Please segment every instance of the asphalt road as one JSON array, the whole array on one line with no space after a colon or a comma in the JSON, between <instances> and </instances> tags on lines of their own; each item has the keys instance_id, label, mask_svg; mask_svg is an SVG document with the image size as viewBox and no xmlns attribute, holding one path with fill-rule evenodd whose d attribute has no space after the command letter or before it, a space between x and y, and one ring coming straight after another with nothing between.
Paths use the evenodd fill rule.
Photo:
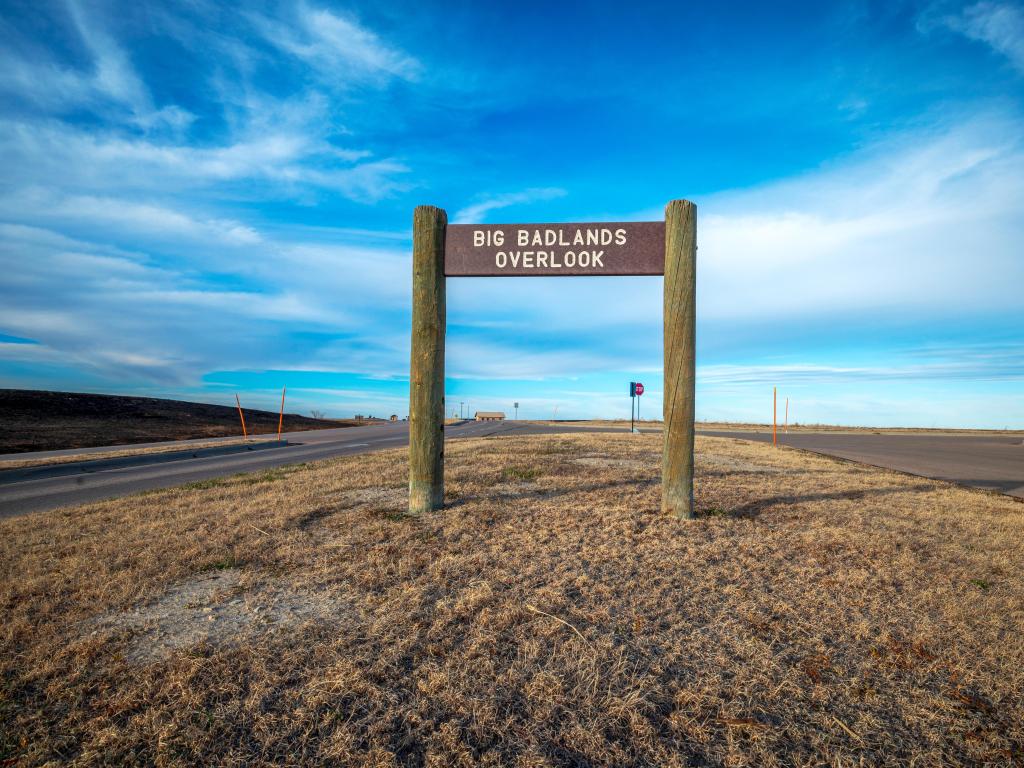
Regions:
<instances>
[{"instance_id":1,"label":"asphalt road","mask_svg":"<svg viewBox=\"0 0 1024 768\"><path fill-rule=\"evenodd\" d=\"M102 458L102 453L122 447L88 449L98 459L85 463L66 464L42 473L0 471L0 518L62 506L80 504L132 493L234 474L405 445L408 439L407 421L358 427L289 433L284 435L287 445L259 450L220 454L126 466L123 460ZM779 436L783 444L874 465L1024 497L1024 447L1021 436L866 433L793 433ZM537 434L581 431L592 432L595 428L513 422L493 423L465 422L445 428L448 439L505 434ZM702 431L706 435L770 441L770 432ZM61 453L19 454L0 456L0 460Z\"/></svg>"},{"instance_id":2,"label":"asphalt road","mask_svg":"<svg viewBox=\"0 0 1024 768\"><path fill-rule=\"evenodd\" d=\"M925 477L944 480L1024 498L1024 438L1020 433L1003 435L994 434L980 435L917 433L822 432L818 433L793 432L786 434L778 434L780 444L880 467L894 469ZM771 442L771 432L709 431L700 434Z\"/></svg>"}]
</instances>

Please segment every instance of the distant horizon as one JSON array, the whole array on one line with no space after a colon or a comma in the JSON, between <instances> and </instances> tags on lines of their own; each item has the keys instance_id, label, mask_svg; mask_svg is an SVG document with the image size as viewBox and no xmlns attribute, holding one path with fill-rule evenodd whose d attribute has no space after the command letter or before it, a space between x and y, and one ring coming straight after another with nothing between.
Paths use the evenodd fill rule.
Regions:
<instances>
[{"instance_id":1,"label":"distant horizon","mask_svg":"<svg viewBox=\"0 0 1024 768\"><path fill-rule=\"evenodd\" d=\"M789 420L788 427L823 427L895 430L933 430L1007 432L1024 432L1023 427L957 427L946 425L925 426L908 424L885 425L875 424L848 424L833 422L805 422ZM221 406L235 410L234 395L204 399L184 399L169 395L128 393L101 391L45 390L40 389L0 387L0 391L23 391L122 397L132 397ZM322 418L328 420L351 420L358 416L386 421L393 415L404 421L408 416L407 409L400 412L386 408L368 408L361 411L356 410L349 413L333 413L323 412ZM542 415L531 417L520 414L516 420L541 422L550 421L565 422L598 421L625 423L630 421L629 416L613 415L601 415L566 417L560 415L556 418ZM698 425L719 424L733 426L746 426L771 429L773 425L771 419L764 421L708 419L698 415L694 421ZM275 414L279 412L281 392L277 393L278 402L257 406L248 405L247 392L239 391L243 410L255 410ZM504 413L507 420L515 420L513 408L497 406L491 408L475 407L463 416L470 420L477 411L499 411ZM320 411L315 406L305 410L295 410L286 399L285 415L311 416L312 410ZM653 417L642 414L635 421L645 423L662 423L662 416ZM781 435L785 425L781 415L776 425ZM450 410L445 419L454 417Z\"/></svg>"},{"instance_id":2,"label":"distant horizon","mask_svg":"<svg viewBox=\"0 0 1024 768\"><path fill-rule=\"evenodd\" d=\"M687 197L698 205L697 416L711 421L764 421L775 385L801 422L878 427L1024 429L1024 7L1012 0L923 0L873 7L856 2L674 7L645 2L585 13L549 4L449 5L355 0L228 7L70 0L8 8L0 35L0 387L123 393L218 402L238 391L271 410L283 384L304 412L404 411L408 400L412 211L420 203L443 207L451 223L658 221L668 200ZM449 408L461 401L536 417L628 414L627 381L646 380L641 413L661 413L662 285L658 277L449 279L446 363ZM495 30L516 46L494 46Z\"/></svg>"}]
</instances>

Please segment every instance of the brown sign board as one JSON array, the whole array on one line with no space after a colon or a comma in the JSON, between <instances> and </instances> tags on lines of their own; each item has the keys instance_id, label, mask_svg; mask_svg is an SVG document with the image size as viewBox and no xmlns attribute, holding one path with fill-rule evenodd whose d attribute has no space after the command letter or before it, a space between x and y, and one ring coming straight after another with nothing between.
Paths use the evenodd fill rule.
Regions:
<instances>
[{"instance_id":1,"label":"brown sign board","mask_svg":"<svg viewBox=\"0 0 1024 768\"><path fill-rule=\"evenodd\" d=\"M445 245L445 276L454 276L659 275L664 273L665 249L665 222L545 224L447 225Z\"/></svg>"}]
</instances>

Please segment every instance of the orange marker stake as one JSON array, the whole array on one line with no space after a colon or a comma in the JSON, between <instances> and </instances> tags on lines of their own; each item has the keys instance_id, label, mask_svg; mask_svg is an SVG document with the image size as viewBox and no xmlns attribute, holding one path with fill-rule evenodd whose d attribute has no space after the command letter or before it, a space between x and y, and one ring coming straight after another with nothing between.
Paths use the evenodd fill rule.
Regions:
<instances>
[{"instance_id":1,"label":"orange marker stake","mask_svg":"<svg viewBox=\"0 0 1024 768\"><path fill-rule=\"evenodd\" d=\"M236 402L238 409L242 426L243 432L243 437L247 442L247 432L243 413L240 405L240 401L238 396L236 392Z\"/></svg>"},{"instance_id":2,"label":"orange marker stake","mask_svg":"<svg viewBox=\"0 0 1024 768\"><path fill-rule=\"evenodd\" d=\"M773 386L773 446L777 446L777 431L776 427L777 423L777 388Z\"/></svg>"},{"instance_id":3,"label":"orange marker stake","mask_svg":"<svg viewBox=\"0 0 1024 768\"><path fill-rule=\"evenodd\" d=\"M282 394L281 407L279 419L278 437L278 441L281 441L282 428L283 422L283 412L285 397L286 388L284 386L282 389Z\"/></svg>"}]
</instances>

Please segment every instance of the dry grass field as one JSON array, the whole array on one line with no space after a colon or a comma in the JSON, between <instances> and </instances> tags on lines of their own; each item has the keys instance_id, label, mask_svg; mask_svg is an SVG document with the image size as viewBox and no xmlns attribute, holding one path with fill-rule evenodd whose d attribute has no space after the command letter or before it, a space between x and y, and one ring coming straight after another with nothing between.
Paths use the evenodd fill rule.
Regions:
<instances>
[{"instance_id":1,"label":"dry grass field","mask_svg":"<svg viewBox=\"0 0 1024 768\"><path fill-rule=\"evenodd\" d=\"M397 450L217 480L97 504L0 521L0 765L368 765L373 766L1020 765L1024 758L1024 505L1006 497L732 439L698 438L698 521L682 522L659 515L659 436L582 434L455 441L448 446L447 510L416 520L404 518L406 454Z\"/></svg>"}]
</instances>

